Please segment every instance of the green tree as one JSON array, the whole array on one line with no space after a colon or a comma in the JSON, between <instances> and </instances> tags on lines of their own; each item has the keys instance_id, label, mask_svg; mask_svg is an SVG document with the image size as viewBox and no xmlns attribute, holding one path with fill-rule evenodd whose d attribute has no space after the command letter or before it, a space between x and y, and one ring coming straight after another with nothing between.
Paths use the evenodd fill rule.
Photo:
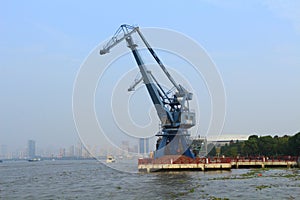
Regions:
<instances>
[{"instance_id":1,"label":"green tree","mask_svg":"<svg viewBox=\"0 0 300 200\"><path fill-rule=\"evenodd\" d=\"M271 135L258 137L257 135L253 135L249 136L248 140L242 142L238 141L234 142L233 140L221 147L221 154L232 157L239 156L237 155L244 156L259 156L257 155L266 156L278 156L287 155L296 156L300 156L300 132L293 136L289 136L285 135L282 137L275 136L273 137L269 136Z\"/></svg>"},{"instance_id":2,"label":"green tree","mask_svg":"<svg viewBox=\"0 0 300 200\"><path fill-rule=\"evenodd\" d=\"M229 150L228 154L229 152L229 156L234 157L236 157L238 154L238 149L237 145L233 145Z\"/></svg>"},{"instance_id":3,"label":"green tree","mask_svg":"<svg viewBox=\"0 0 300 200\"><path fill-rule=\"evenodd\" d=\"M300 132L298 132L298 133L288 139L288 151L289 155L295 156L299 156L300 154Z\"/></svg>"},{"instance_id":4,"label":"green tree","mask_svg":"<svg viewBox=\"0 0 300 200\"><path fill-rule=\"evenodd\" d=\"M253 135L249 136L249 137L247 141L245 141L244 150L245 157L246 156L255 156L259 154L258 140L258 136L256 135Z\"/></svg>"},{"instance_id":5,"label":"green tree","mask_svg":"<svg viewBox=\"0 0 300 200\"><path fill-rule=\"evenodd\" d=\"M270 136L263 136L259 138L258 141L259 154L262 155L267 156L271 156L275 154L274 145L274 141L272 137Z\"/></svg>"},{"instance_id":6,"label":"green tree","mask_svg":"<svg viewBox=\"0 0 300 200\"><path fill-rule=\"evenodd\" d=\"M282 137L275 136L274 139L274 156L279 156L286 155L290 154L288 152L288 144L289 136L286 135Z\"/></svg>"}]
</instances>

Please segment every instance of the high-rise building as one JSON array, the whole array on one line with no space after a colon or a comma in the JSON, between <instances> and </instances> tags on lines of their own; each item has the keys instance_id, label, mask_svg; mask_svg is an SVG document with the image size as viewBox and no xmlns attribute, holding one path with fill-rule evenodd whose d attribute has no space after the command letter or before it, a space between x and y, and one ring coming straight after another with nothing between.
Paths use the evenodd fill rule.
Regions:
<instances>
[{"instance_id":1,"label":"high-rise building","mask_svg":"<svg viewBox=\"0 0 300 200\"><path fill-rule=\"evenodd\" d=\"M75 146L73 145L69 147L69 150L67 156L72 157L76 156L75 155Z\"/></svg>"},{"instance_id":2,"label":"high-rise building","mask_svg":"<svg viewBox=\"0 0 300 200\"><path fill-rule=\"evenodd\" d=\"M140 138L139 141L139 153L142 154L148 154L150 152L149 149L149 138Z\"/></svg>"},{"instance_id":3,"label":"high-rise building","mask_svg":"<svg viewBox=\"0 0 300 200\"><path fill-rule=\"evenodd\" d=\"M36 145L34 140L29 140L28 143L28 148L27 146L28 150L28 157L31 158L35 158L36 156L36 146L34 145Z\"/></svg>"},{"instance_id":4,"label":"high-rise building","mask_svg":"<svg viewBox=\"0 0 300 200\"><path fill-rule=\"evenodd\" d=\"M83 145L80 140L77 144L76 149L76 156L78 157L82 157L83 155L82 156L83 150Z\"/></svg>"},{"instance_id":5,"label":"high-rise building","mask_svg":"<svg viewBox=\"0 0 300 200\"><path fill-rule=\"evenodd\" d=\"M0 148L0 159L3 158L1 159L5 158L9 157L6 155L8 154L7 147L6 145L1 145Z\"/></svg>"},{"instance_id":6,"label":"high-rise building","mask_svg":"<svg viewBox=\"0 0 300 200\"><path fill-rule=\"evenodd\" d=\"M66 156L66 149L65 148L61 148L59 149L59 153L58 157L62 158Z\"/></svg>"}]
</instances>

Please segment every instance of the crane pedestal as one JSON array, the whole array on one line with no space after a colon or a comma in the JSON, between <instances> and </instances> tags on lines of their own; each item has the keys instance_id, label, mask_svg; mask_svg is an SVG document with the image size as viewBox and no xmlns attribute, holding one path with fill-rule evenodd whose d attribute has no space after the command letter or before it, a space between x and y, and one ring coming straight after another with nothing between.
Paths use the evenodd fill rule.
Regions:
<instances>
[{"instance_id":1,"label":"crane pedestal","mask_svg":"<svg viewBox=\"0 0 300 200\"><path fill-rule=\"evenodd\" d=\"M154 158L158 158L167 155L184 155L188 157L193 159L195 157L190 148L190 145L188 139L189 134L187 134L187 130L166 130L160 134L155 135L159 137L156 147L157 147L156 151L154 151Z\"/></svg>"}]
</instances>

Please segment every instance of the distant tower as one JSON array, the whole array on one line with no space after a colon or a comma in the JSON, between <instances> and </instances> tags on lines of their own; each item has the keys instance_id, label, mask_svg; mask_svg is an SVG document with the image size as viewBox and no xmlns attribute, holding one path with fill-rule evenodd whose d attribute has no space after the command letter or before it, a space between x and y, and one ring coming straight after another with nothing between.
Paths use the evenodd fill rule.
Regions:
<instances>
[{"instance_id":1,"label":"distant tower","mask_svg":"<svg viewBox=\"0 0 300 200\"><path fill-rule=\"evenodd\" d=\"M149 138L140 138L139 141L139 153L142 154L148 154L150 152L149 149Z\"/></svg>"},{"instance_id":2,"label":"distant tower","mask_svg":"<svg viewBox=\"0 0 300 200\"><path fill-rule=\"evenodd\" d=\"M35 152L36 153L35 141L33 140L29 140L28 143L28 157L31 158L35 158L36 156Z\"/></svg>"}]
</instances>

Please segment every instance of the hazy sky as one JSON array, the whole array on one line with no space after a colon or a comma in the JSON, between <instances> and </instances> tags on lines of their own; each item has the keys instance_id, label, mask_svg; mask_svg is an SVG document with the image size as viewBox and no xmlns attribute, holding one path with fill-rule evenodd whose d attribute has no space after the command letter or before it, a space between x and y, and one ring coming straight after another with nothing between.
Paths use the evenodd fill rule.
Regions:
<instances>
[{"instance_id":1,"label":"hazy sky","mask_svg":"<svg viewBox=\"0 0 300 200\"><path fill-rule=\"evenodd\" d=\"M216 64L224 81L227 97L227 115L223 133L234 134L293 134L300 130L300 11L300 1L281 1L271 0L235 1L201 0L176 3L172 1L126 1L122 2L112 1L86 1L85 3L77 1L12 1L0 1L0 95L0 144L6 144L12 147L24 147L28 139L35 139L40 146L67 146L77 142L77 135L72 116L72 98L73 84L80 66L91 50L101 42L111 36L122 23L136 24L142 27L158 27L172 29L183 33L195 40L204 47Z\"/></svg>"}]
</instances>

